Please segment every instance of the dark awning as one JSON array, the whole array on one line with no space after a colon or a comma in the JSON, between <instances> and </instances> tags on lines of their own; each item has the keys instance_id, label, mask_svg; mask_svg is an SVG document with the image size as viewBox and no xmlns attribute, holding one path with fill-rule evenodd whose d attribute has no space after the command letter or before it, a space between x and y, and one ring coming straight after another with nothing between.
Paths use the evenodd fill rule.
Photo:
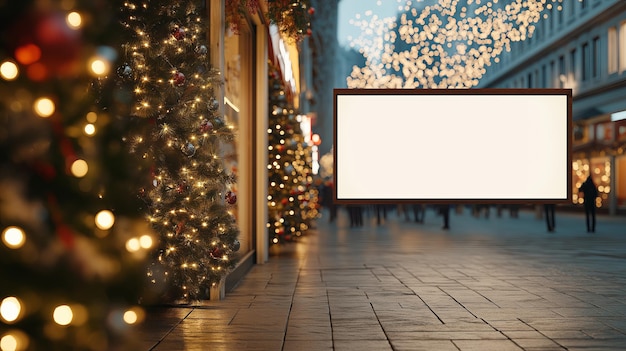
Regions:
<instances>
[{"instance_id":1,"label":"dark awning","mask_svg":"<svg viewBox=\"0 0 626 351\"><path fill-rule=\"evenodd\" d=\"M579 110L573 109L572 116L573 121L579 121L589 119L593 117L599 116L604 114L604 112L594 107L587 109L583 110Z\"/></svg>"}]
</instances>

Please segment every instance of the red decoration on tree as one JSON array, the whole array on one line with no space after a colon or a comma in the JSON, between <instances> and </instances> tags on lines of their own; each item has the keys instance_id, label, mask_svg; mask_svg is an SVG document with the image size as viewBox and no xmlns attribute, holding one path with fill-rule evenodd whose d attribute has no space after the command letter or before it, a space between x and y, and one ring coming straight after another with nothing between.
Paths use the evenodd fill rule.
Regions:
<instances>
[{"instance_id":1,"label":"red decoration on tree","mask_svg":"<svg viewBox=\"0 0 626 351\"><path fill-rule=\"evenodd\" d=\"M211 249L210 254L212 258L217 259L222 259L224 255L224 254L223 250L219 247L219 243L218 245Z\"/></svg>"},{"instance_id":2,"label":"red decoration on tree","mask_svg":"<svg viewBox=\"0 0 626 351\"><path fill-rule=\"evenodd\" d=\"M179 184L177 188L177 192L178 194L182 194L188 190L188 188L187 184L182 183L180 184Z\"/></svg>"},{"instance_id":3,"label":"red decoration on tree","mask_svg":"<svg viewBox=\"0 0 626 351\"><path fill-rule=\"evenodd\" d=\"M184 85L185 81L185 77L183 73L178 71L174 73L174 78L173 76L174 83L176 86L180 86Z\"/></svg>"},{"instance_id":4,"label":"red decoration on tree","mask_svg":"<svg viewBox=\"0 0 626 351\"><path fill-rule=\"evenodd\" d=\"M315 9L312 7L310 7L308 11L309 14L312 15L315 13Z\"/></svg>"},{"instance_id":5,"label":"red decoration on tree","mask_svg":"<svg viewBox=\"0 0 626 351\"><path fill-rule=\"evenodd\" d=\"M175 231L177 235L180 235L183 231L185 228L185 222L186 221L182 220L176 224L175 227Z\"/></svg>"},{"instance_id":6,"label":"red decoration on tree","mask_svg":"<svg viewBox=\"0 0 626 351\"><path fill-rule=\"evenodd\" d=\"M177 27L172 30L172 35L176 38L174 39L180 40L184 39L185 35L185 31L183 28Z\"/></svg>"},{"instance_id":7,"label":"red decoration on tree","mask_svg":"<svg viewBox=\"0 0 626 351\"><path fill-rule=\"evenodd\" d=\"M225 200L230 204L235 204L237 200L237 196L232 191L228 191L225 196Z\"/></svg>"},{"instance_id":8,"label":"red decoration on tree","mask_svg":"<svg viewBox=\"0 0 626 351\"><path fill-rule=\"evenodd\" d=\"M205 119L201 124L200 127L200 131L204 133L209 132L213 130L213 125L209 120Z\"/></svg>"}]
</instances>

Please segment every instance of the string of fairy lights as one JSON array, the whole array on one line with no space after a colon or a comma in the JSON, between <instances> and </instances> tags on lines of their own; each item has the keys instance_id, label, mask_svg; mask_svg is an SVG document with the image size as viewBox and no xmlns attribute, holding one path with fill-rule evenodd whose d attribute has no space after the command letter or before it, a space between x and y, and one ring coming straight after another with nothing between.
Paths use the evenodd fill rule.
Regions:
<instances>
[{"instance_id":1,"label":"string of fairy lights","mask_svg":"<svg viewBox=\"0 0 626 351\"><path fill-rule=\"evenodd\" d=\"M232 254L239 250L234 209L236 197L233 187L236 178L225 166L229 159L237 156L226 154L220 146L234 141L234 126L220 116L216 90L222 81L221 73L209 65L206 33L207 25L202 13L191 1L176 3L153 9L146 3L127 1L125 6L128 17L122 22L135 36L123 46L127 52L128 61L117 69L120 79L132 82L134 95L132 112L134 116L152 121L153 131L135 134L127 139L133 151L152 163L153 177L151 186L142 189L141 195L151 211L147 218L160 235L158 264L152 265L147 274L150 281L157 285L166 280L170 286L182 289L177 299L196 299L203 296L207 284L215 286L235 263ZM154 24L151 17L163 10L166 20Z\"/></svg>"},{"instance_id":2,"label":"string of fairy lights","mask_svg":"<svg viewBox=\"0 0 626 351\"><path fill-rule=\"evenodd\" d=\"M512 1L484 0L440 0L419 10L416 5L422 1L406 0L397 7L402 12L397 20L392 17L379 17L371 10L357 16L351 23L361 29L362 35L352 40L350 45L360 51L367 60L363 67L354 66L346 85L351 88L470 88L477 85L489 66L500 61L500 55L505 51L510 51L512 43L526 40L532 36L539 21L548 17L548 10L562 11L562 0L516 0Z\"/></svg>"}]
</instances>

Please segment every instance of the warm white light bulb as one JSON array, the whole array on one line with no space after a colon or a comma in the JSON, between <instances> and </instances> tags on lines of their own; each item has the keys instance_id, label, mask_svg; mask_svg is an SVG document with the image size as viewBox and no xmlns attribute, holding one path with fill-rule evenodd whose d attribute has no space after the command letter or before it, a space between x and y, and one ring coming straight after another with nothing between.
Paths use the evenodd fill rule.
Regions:
<instances>
[{"instance_id":1,"label":"warm white light bulb","mask_svg":"<svg viewBox=\"0 0 626 351\"><path fill-rule=\"evenodd\" d=\"M139 241L141 248L146 249L147 249L151 248L153 244L153 240L151 236L149 235L142 235L139 239Z\"/></svg>"},{"instance_id":2,"label":"warm white light bulb","mask_svg":"<svg viewBox=\"0 0 626 351\"><path fill-rule=\"evenodd\" d=\"M56 323L63 326L69 325L72 321L73 317L73 313L71 307L67 305L60 305L55 308L53 314L53 318Z\"/></svg>"},{"instance_id":3,"label":"warm white light bulb","mask_svg":"<svg viewBox=\"0 0 626 351\"><path fill-rule=\"evenodd\" d=\"M50 99L46 97L43 97L36 100L33 106L35 113L41 117L46 118L51 116L55 111L55 106L54 102Z\"/></svg>"},{"instance_id":4,"label":"warm white light bulb","mask_svg":"<svg viewBox=\"0 0 626 351\"><path fill-rule=\"evenodd\" d=\"M22 308L20 300L15 297L8 297L3 299L0 305L0 315L6 322L10 323L14 322L19 318Z\"/></svg>"},{"instance_id":5,"label":"warm white light bulb","mask_svg":"<svg viewBox=\"0 0 626 351\"><path fill-rule=\"evenodd\" d=\"M76 12L70 12L66 17L66 22L68 26L74 29L79 29L82 24L82 18L80 14Z\"/></svg>"},{"instance_id":6,"label":"warm white light bulb","mask_svg":"<svg viewBox=\"0 0 626 351\"><path fill-rule=\"evenodd\" d=\"M15 249L19 248L23 246L25 242L25 235L22 229L14 226L11 226L4 229L2 233L2 240L6 246L10 248Z\"/></svg>"},{"instance_id":7,"label":"warm white light bulb","mask_svg":"<svg viewBox=\"0 0 626 351\"><path fill-rule=\"evenodd\" d=\"M115 216L114 215L111 211L107 210L102 210L96 215L95 219L95 223L98 228L102 230L106 230L110 229L113 225L115 220Z\"/></svg>"},{"instance_id":8,"label":"warm white light bulb","mask_svg":"<svg viewBox=\"0 0 626 351\"><path fill-rule=\"evenodd\" d=\"M0 340L0 350L5 351L17 351L18 349L18 342L16 338L12 334L8 334L3 336Z\"/></svg>"},{"instance_id":9,"label":"warm white light bulb","mask_svg":"<svg viewBox=\"0 0 626 351\"><path fill-rule=\"evenodd\" d=\"M136 252L141 248L139 240L136 238L132 238L127 241L125 246L126 246L127 251L132 252Z\"/></svg>"},{"instance_id":10,"label":"warm white light bulb","mask_svg":"<svg viewBox=\"0 0 626 351\"><path fill-rule=\"evenodd\" d=\"M70 167L71 172L75 177L80 178L84 177L88 172L88 165L86 161L81 159L78 159L72 163L71 168Z\"/></svg>"},{"instance_id":11,"label":"warm white light bulb","mask_svg":"<svg viewBox=\"0 0 626 351\"><path fill-rule=\"evenodd\" d=\"M137 323L138 319L139 319L137 314L136 312L132 310L129 310L124 313L123 318L124 322L125 322L130 325Z\"/></svg>"},{"instance_id":12,"label":"warm white light bulb","mask_svg":"<svg viewBox=\"0 0 626 351\"><path fill-rule=\"evenodd\" d=\"M95 130L96 130L94 125L90 123L88 124L86 124L84 128L84 131L86 135L90 135L90 136L95 134Z\"/></svg>"},{"instance_id":13,"label":"warm white light bulb","mask_svg":"<svg viewBox=\"0 0 626 351\"><path fill-rule=\"evenodd\" d=\"M110 63L106 60L102 58L98 57L96 57L91 60L89 64L89 68L92 73L97 76L102 76L107 74L110 70Z\"/></svg>"},{"instance_id":14,"label":"warm white light bulb","mask_svg":"<svg viewBox=\"0 0 626 351\"><path fill-rule=\"evenodd\" d=\"M0 74L2 78L8 81L14 80L18 76L19 72L18 66L13 62L9 61L4 61L0 66Z\"/></svg>"}]
</instances>

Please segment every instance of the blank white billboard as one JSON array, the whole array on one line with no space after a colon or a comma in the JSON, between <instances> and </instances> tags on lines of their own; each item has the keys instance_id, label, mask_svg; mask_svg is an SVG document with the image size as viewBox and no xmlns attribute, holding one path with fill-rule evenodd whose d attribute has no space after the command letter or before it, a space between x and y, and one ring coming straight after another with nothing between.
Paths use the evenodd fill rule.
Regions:
<instances>
[{"instance_id":1,"label":"blank white billboard","mask_svg":"<svg viewBox=\"0 0 626 351\"><path fill-rule=\"evenodd\" d=\"M513 203L541 202L562 203L571 201L571 114L572 94L570 89L426 89L418 90L396 89L334 89L334 168L335 202L340 203L416 201L429 202L488 203L492 202Z\"/></svg>"}]
</instances>

